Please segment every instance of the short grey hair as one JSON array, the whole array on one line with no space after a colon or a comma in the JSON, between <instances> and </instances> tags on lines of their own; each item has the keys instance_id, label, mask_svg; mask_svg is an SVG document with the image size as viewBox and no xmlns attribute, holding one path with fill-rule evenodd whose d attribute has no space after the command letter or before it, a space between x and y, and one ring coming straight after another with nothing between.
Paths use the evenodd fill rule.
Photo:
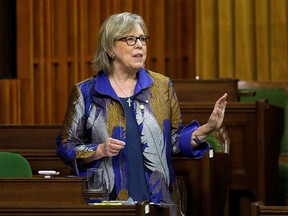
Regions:
<instances>
[{"instance_id":1,"label":"short grey hair","mask_svg":"<svg viewBox=\"0 0 288 216\"><path fill-rule=\"evenodd\" d=\"M112 15L105 20L102 25L99 32L98 40L98 44L95 56L92 62L92 67L97 71L103 70L106 73L110 74L113 70L113 59L109 56L107 52L112 51L114 47L114 43L119 39L127 36L133 30L136 25L140 25L145 35L149 34L148 33L146 25L142 17L136 14L125 12L124 13L116 14Z\"/></svg>"}]
</instances>

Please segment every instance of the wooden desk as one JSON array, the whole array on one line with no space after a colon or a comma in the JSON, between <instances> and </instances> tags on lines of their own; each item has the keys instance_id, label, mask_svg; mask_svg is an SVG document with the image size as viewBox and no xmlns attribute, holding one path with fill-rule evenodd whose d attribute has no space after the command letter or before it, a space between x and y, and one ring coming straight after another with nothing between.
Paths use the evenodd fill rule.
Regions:
<instances>
[{"instance_id":1,"label":"wooden desk","mask_svg":"<svg viewBox=\"0 0 288 216\"><path fill-rule=\"evenodd\" d=\"M101 216L169 216L169 211L167 207L161 206L149 205L149 204L138 203L135 205L109 206L98 206L80 205L82 206L74 205L61 205L63 206L55 205L57 206L51 205L35 206L31 205L15 206L11 205L5 206L1 206L0 211L0 216L21 216L25 215L30 216L43 216L47 215L68 216L66 215L73 216L96 216L94 215ZM149 212L149 213L144 214L148 204Z\"/></svg>"},{"instance_id":2,"label":"wooden desk","mask_svg":"<svg viewBox=\"0 0 288 216\"><path fill-rule=\"evenodd\" d=\"M0 188L1 192L0 201L1 205L7 205L13 203L14 206L26 204L41 205L80 205L85 202L82 198L83 180L80 178L75 178L55 177L48 179L43 178L45 177L34 177L32 178L0 178Z\"/></svg>"},{"instance_id":3,"label":"wooden desk","mask_svg":"<svg viewBox=\"0 0 288 216\"><path fill-rule=\"evenodd\" d=\"M180 185L180 195L187 196L186 203L182 203L181 209L188 215L223 215L225 210L226 196L229 185L229 155L220 153L215 154L213 158L209 158L208 154L199 160L195 160L180 156L173 158L177 178L182 178L184 185ZM46 206L45 211L53 207L57 212L69 206L74 205L75 207L73 211L78 212L83 210L83 207L78 207L87 204L83 198L82 191L84 187L84 182L81 178L55 177L48 179L39 176L31 178L0 178L0 188L1 192L0 201L0 214L9 209L10 214L15 213L17 208L21 212L26 211L31 212L43 210L41 206ZM49 163L49 161L41 161L44 163ZM124 209L126 213L126 207L119 207ZM131 212L131 207L127 209ZM217 190L214 188L217 184ZM12 206L14 210L11 210Z\"/></svg>"},{"instance_id":4,"label":"wooden desk","mask_svg":"<svg viewBox=\"0 0 288 216\"><path fill-rule=\"evenodd\" d=\"M32 206L27 205L19 206L14 207L12 204L7 206L1 206L0 211L0 215L11 216L21 216L25 215L34 216L55 215L60 216L96 216L94 215L101 216L141 216L137 211L136 206L83 206L85 205L80 206L70 205L56 206L52 205Z\"/></svg>"},{"instance_id":5,"label":"wooden desk","mask_svg":"<svg viewBox=\"0 0 288 216\"><path fill-rule=\"evenodd\" d=\"M49 215L107 215L131 215L135 216L154 215L169 215L169 211L167 207L150 205L150 203L146 201L140 202L135 205L107 206L88 206L82 195L84 181L80 178L71 178L55 177L50 179L46 179L43 177L34 177L32 178L0 178L0 188L1 192L0 201L0 215ZM150 214L145 214L148 205Z\"/></svg>"}]
</instances>

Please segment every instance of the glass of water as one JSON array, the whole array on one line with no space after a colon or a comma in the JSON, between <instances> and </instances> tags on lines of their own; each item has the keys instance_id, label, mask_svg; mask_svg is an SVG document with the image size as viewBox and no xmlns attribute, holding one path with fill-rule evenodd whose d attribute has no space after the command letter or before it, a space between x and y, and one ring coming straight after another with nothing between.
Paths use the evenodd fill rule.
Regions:
<instances>
[{"instance_id":1,"label":"glass of water","mask_svg":"<svg viewBox=\"0 0 288 216\"><path fill-rule=\"evenodd\" d=\"M87 170L87 187L88 191L93 192L99 192L104 191L104 182L103 173L103 169L99 168L91 168Z\"/></svg>"}]
</instances>

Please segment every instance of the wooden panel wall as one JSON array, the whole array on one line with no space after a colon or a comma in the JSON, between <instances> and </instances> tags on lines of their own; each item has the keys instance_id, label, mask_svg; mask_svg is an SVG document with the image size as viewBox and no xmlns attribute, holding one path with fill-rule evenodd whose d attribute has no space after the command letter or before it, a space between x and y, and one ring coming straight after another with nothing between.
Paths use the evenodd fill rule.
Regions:
<instances>
[{"instance_id":1,"label":"wooden panel wall","mask_svg":"<svg viewBox=\"0 0 288 216\"><path fill-rule=\"evenodd\" d=\"M0 124L47 124L62 123L72 85L96 73L90 68L90 63L95 53L100 25L111 14L127 11L137 13L143 17L147 25L151 39L148 46L149 53L145 67L174 78L193 78L195 65L195 0L156 0L36 0L22 0L17 2L17 80L0 80L0 97L1 105Z\"/></svg>"}]
</instances>

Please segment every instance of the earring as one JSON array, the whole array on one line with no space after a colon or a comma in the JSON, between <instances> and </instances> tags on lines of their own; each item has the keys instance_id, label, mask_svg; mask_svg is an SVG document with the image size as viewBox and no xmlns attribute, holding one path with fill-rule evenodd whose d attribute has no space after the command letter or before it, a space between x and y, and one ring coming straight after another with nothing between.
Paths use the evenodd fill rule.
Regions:
<instances>
[{"instance_id":1,"label":"earring","mask_svg":"<svg viewBox=\"0 0 288 216\"><path fill-rule=\"evenodd\" d=\"M110 56L111 59L114 59L116 55L113 53L111 53Z\"/></svg>"}]
</instances>

